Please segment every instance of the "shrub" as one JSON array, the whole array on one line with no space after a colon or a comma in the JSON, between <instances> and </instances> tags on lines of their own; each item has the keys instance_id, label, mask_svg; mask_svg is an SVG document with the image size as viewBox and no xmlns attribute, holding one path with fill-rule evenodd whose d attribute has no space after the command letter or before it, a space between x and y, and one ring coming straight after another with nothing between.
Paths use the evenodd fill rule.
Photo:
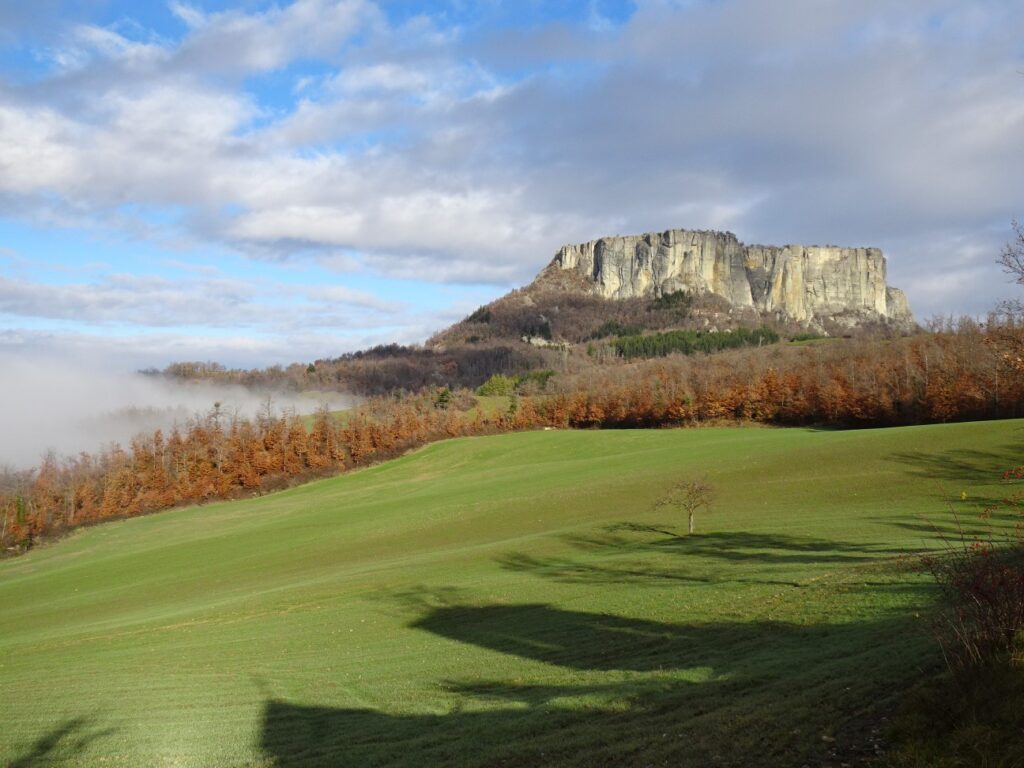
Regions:
<instances>
[{"instance_id":1,"label":"shrub","mask_svg":"<svg viewBox=\"0 0 1024 768\"><path fill-rule=\"evenodd\" d=\"M789 337L789 341L798 343L830 338L830 337L818 333L810 332L801 332L803 333L798 333Z\"/></svg>"},{"instance_id":2,"label":"shrub","mask_svg":"<svg viewBox=\"0 0 1024 768\"><path fill-rule=\"evenodd\" d=\"M610 344L619 355L625 358L645 358L665 356L672 353L692 354L698 352L709 353L725 349L774 343L779 340L779 335L769 328L764 327L756 329L741 328L728 332L679 330L647 335L621 336Z\"/></svg>"},{"instance_id":3,"label":"shrub","mask_svg":"<svg viewBox=\"0 0 1024 768\"><path fill-rule=\"evenodd\" d=\"M652 311L672 309L677 310L679 315L684 316L688 313L693 303L693 294L681 289L676 291L662 294L652 301L648 307L648 311Z\"/></svg>"},{"instance_id":4,"label":"shrub","mask_svg":"<svg viewBox=\"0 0 1024 768\"><path fill-rule=\"evenodd\" d=\"M643 328L638 325L628 325L623 323L617 319L611 319L606 321L599 326L589 335L588 339L600 339L615 336L622 336L637 335L643 332Z\"/></svg>"},{"instance_id":5,"label":"shrub","mask_svg":"<svg viewBox=\"0 0 1024 768\"><path fill-rule=\"evenodd\" d=\"M995 768L1024 765L1024 733L1020 726L1024 702L1024 671L1019 654L1024 620L1024 536L1019 525L1008 535L998 540L994 532L982 537L967 534L954 512L957 534L955 539L946 538L946 550L923 559L939 586L943 600L933 627L950 673L923 680L905 698L888 733L889 751L879 762L879 768ZM1018 494L1003 500L982 515L989 519L998 512L1018 516L1022 497ZM1007 479L1021 477L1017 470L1007 473Z\"/></svg>"},{"instance_id":6,"label":"shrub","mask_svg":"<svg viewBox=\"0 0 1024 768\"><path fill-rule=\"evenodd\" d=\"M548 381L554 374L554 370L547 369L543 370L533 371L515 376L507 376L500 374L494 374L476 390L476 394L483 396L510 396L514 394L537 394L545 389Z\"/></svg>"},{"instance_id":7,"label":"shrub","mask_svg":"<svg viewBox=\"0 0 1024 768\"><path fill-rule=\"evenodd\" d=\"M477 394L483 396L507 396L514 393L518 381L515 377L506 376L502 374L494 374L476 390Z\"/></svg>"},{"instance_id":8,"label":"shrub","mask_svg":"<svg viewBox=\"0 0 1024 768\"><path fill-rule=\"evenodd\" d=\"M964 536L940 555L925 558L925 562L940 588L943 596L943 607L937 623L937 636L947 663L953 671L960 672L978 667L1013 661L1018 650L1024 623L1024 543L1017 534L1004 546L991 539L970 539Z\"/></svg>"}]
</instances>

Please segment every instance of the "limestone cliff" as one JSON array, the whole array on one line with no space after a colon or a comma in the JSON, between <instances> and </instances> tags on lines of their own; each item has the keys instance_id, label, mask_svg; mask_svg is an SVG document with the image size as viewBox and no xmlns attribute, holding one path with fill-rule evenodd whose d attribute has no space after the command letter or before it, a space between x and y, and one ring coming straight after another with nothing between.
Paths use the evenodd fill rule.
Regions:
<instances>
[{"instance_id":1,"label":"limestone cliff","mask_svg":"<svg viewBox=\"0 0 1024 768\"><path fill-rule=\"evenodd\" d=\"M886 262L879 249L792 245L780 246L744 245L730 232L676 230L641 235L606 237L578 245L564 246L534 284L571 276L584 291L607 298L654 297L679 290L719 295L736 307L749 308L799 322L812 323L829 320L848 325L881 320L909 328L914 321L903 291L886 286Z\"/></svg>"}]
</instances>

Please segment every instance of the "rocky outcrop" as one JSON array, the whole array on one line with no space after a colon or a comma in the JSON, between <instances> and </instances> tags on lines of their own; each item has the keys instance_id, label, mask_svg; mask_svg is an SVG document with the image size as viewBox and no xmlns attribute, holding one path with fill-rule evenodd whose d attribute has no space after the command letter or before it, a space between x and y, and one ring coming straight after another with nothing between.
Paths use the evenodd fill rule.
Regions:
<instances>
[{"instance_id":1,"label":"rocky outcrop","mask_svg":"<svg viewBox=\"0 0 1024 768\"><path fill-rule=\"evenodd\" d=\"M780 246L744 245L730 232L677 230L642 235L607 237L578 245L565 245L538 279L538 283L570 272L587 291L606 298L654 297L680 290L719 295L736 307L749 308L799 322L814 323L828 320L848 325L879 320L907 328L914 323L906 297L900 290L886 286L886 260L879 249L792 245Z\"/></svg>"}]
</instances>

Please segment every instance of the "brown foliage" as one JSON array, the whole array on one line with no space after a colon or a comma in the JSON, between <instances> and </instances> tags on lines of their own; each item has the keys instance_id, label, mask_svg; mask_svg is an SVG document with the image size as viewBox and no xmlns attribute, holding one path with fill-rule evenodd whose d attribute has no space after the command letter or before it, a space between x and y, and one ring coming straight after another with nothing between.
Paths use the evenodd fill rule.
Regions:
<instances>
[{"instance_id":1,"label":"brown foliage","mask_svg":"<svg viewBox=\"0 0 1024 768\"><path fill-rule=\"evenodd\" d=\"M1024 543L1019 536L1005 547L992 540L963 538L950 546L942 555L925 558L925 562L943 593L945 605L937 624L937 636L947 663L953 671L960 672L1012 660L1019 649L1020 635L1024 627Z\"/></svg>"},{"instance_id":2,"label":"brown foliage","mask_svg":"<svg viewBox=\"0 0 1024 768\"><path fill-rule=\"evenodd\" d=\"M1024 409L1024 378L1004 365L998 334L1006 327L966 323L943 331L896 339L844 340L807 347L779 345L703 356L662 358L638 363L620 362L602 367L567 365L569 371L551 380L547 395L513 397L507 411L486 416L464 391L440 396L436 388L425 388L420 394L371 398L341 420L324 412L315 415L309 429L294 415L274 416L268 410L253 420L226 417L218 409L171 432L138 437L125 449L118 446L64 460L49 455L35 471L0 476L0 544L9 549L29 547L39 538L100 520L138 515L173 506L267 491L297 480L320 476L384 460L426 443L450 437L546 427L603 428L683 426L725 420L784 425L881 426L1021 416Z\"/></svg>"}]
</instances>

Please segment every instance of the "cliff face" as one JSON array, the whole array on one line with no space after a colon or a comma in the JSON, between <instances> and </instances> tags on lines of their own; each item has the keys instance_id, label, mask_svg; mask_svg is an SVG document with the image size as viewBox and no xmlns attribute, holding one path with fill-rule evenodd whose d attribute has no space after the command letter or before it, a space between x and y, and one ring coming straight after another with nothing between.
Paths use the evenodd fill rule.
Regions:
<instances>
[{"instance_id":1,"label":"cliff face","mask_svg":"<svg viewBox=\"0 0 1024 768\"><path fill-rule=\"evenodd\" d=\"M710 231L671 230L643 235L607 237L583 244L563 246L541 276L555 277L557 273L573 272L588 291L606 298L654 297L682 289L698 293L713 293L739 307L750 308L801 322L829 319L852 325L865 321L886 320L900 326L912 326L913 318L903 291L886 286L886 263L880 249L793 245L781 246L743 245L734 234Z\"/></svg>"}]
</instances>

